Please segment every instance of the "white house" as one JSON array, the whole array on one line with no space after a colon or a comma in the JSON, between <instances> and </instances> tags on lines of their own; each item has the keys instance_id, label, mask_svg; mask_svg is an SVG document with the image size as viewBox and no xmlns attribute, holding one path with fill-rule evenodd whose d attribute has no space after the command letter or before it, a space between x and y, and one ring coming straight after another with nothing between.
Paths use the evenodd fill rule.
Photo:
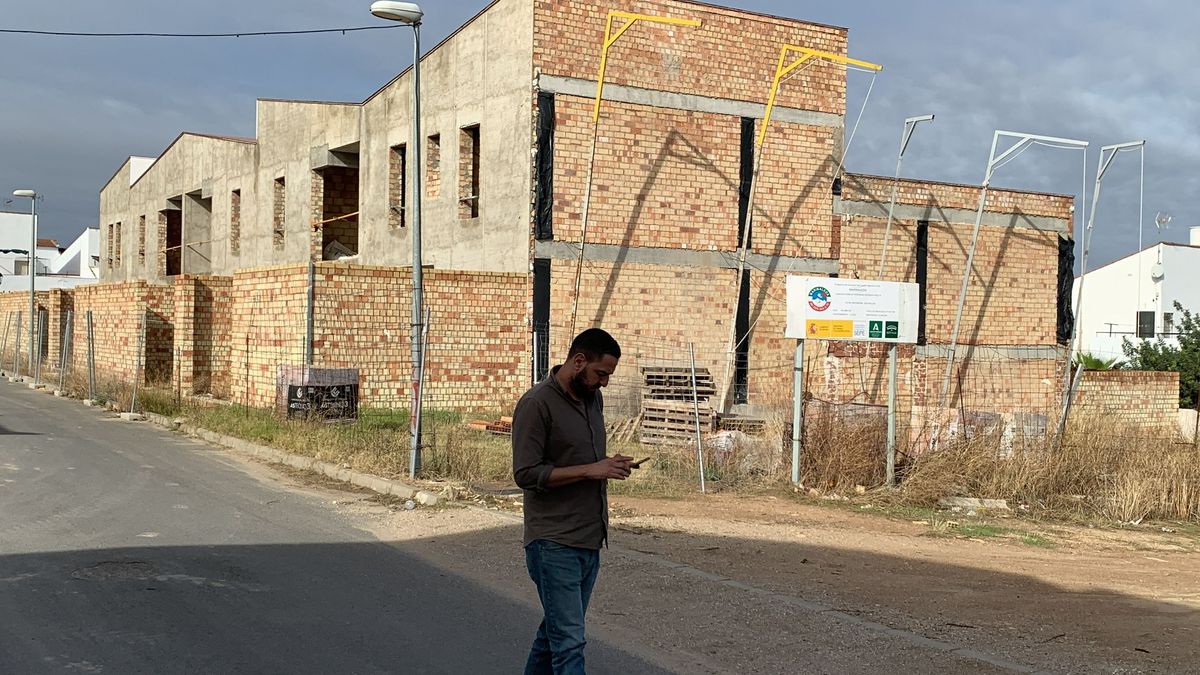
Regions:
<instances>
[{"instance_id":1,"label":"white house","mask_svg":"<svg viewBox=\"0 0 1200 675\"><path fill-rule=\"evenodd\" d=\"M1200 226L1190 230L1189 244L1165 242L1152 245L1140 251L1088 272L1083 283L1082 313L1077 305L1074 311L1078 322L1078 350L1103 357L1124 357L1122 346L1124 338L1133 341L1161 338L1169 342L1176 341L1181 319L1175 307L1176 302L1192 313L1200 309ZM1076 277L1072 298L1076 303L1082 277Z\"/></svg>"},{"instance_id":2,"label":"white house","mask_svg":"<svg viewBox=\"0 0 1200 675\"><path fill-rule=\"evenodd\" d=\"M89 227L70 245L63 247L55 240L44 238L38 239L34 257L36 268L36 290L47 290L55 288L69 288L88 283L96 283L99 276L99 229ZM29 287L29 252L31 217L29 213L0 212L0 291L27 291Z\"/></svg>"}]
</instances>

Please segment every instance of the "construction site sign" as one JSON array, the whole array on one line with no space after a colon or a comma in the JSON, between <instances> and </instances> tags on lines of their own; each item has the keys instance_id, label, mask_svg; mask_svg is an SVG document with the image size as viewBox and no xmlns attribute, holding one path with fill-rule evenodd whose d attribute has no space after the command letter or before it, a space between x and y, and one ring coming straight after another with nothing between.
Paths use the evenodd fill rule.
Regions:
<instances>
[{"instance_id":1,"label":"construction site sign","mask_svg":"<svg viewBox=\"0 0 1200 675\"><path fill-rule=\"evenodd\" d=\"M802 339L870 341L894 343L916 343L919 325L919 285L914 283L875 281L819 277L789 276L787 280L787 317L786 338Z\"/></svg>"}]
</instances>

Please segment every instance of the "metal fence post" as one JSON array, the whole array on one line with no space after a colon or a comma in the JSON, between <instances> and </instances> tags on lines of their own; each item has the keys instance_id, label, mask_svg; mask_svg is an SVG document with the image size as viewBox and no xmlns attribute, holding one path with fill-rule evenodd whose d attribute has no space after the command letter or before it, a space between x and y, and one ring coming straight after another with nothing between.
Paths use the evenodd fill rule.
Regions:
<instances>
[{"instance_id":1,"label":"metal fence post","mask_svg":"<svg viewBox=\"0 0 1200 675\"><path fill-rule=\"evenodd\" d=\"M43 356L42 343L43 345L43 333L46 326L46 315L39 309L36 316L35 331L34 330L35 339L34 345L31 346L31 353L33 356L33 364L34 386L39 388L40 384L40 369Z\"/></svg>"},{"instance_id":2,"label":"metal fence post","mask_svg":"<svg viewBox=\"0 0 1200 675\"><path fill-rule=\"evenodd\" d=\"M1070 386L1066 394L1055 438L1055 447L1059 446L1063 437L1073 399L1076 393L1084 371L1084 367L1081 363L1076 369Z\"/></svg>"},{"instance_id":3,"label":"metal fence post","mask_svg":"<svg viewBox=\"0 0 1200 675\"><path fill-rule=\"evenodd\" d=\"M895 476L896 453L897 413L896 406L898 381L897 345L893 343L889 346L888 359L889 382L887 403L888 409L887 428L886 483L888 487L894 487L896 483Z\"/></svg>"},{"instance_id":4,"label":"metal fence post","mask_svg":"<svg viewBox=\"0 0 1200 675\"><path fill-rule=\"evenodd\" d=\"M88 368L88 401L95 401L95 346L93 316L92 310L86 311L86 329L88 344L87 366Z\"/></svg>"},{"instance_id":5,"label":"metal fence post","mask_svg":"<svg viewBox=\"0 0 1200 675\"><path fill-rule=\"evenodd\" d=\"M130 413L133 414L136 409L138 382L141 377L145 347L146 334L147 312L143 307L140 333L136 357L136 363L134 376L132 385L132 389Z\"/></svg>"},{"instance_id":6,"label":"metal fence post","mask_svg":"<svg viewBox=\"0 0 1200 675\"><path fill-rule=\"evenodd\" d=\"M68 310L67 315L67 320L63 337L63 344L61 345L60 376L58 391L65 393L65 379L67 371L71 361L70 357L73 345L73 310Z\"/></svg>"},{"instance_id":7,"label":"metal fence post","mask_svg":"<svg viewBox=\"0 0 1200 675\"><path fill-rule=\"evenodd\" d=\"M706 493L704 456L703 455L701 431L698 396L694 343L689 343L689 350L691 366L691 385L694 411L695 431L695 438L700 480L700 488L702 493Z\"/></svg>"},{"instance_id":8,"label":"metal fence post","mask_svg":"<svg viewBox=\"0 0 1200 675\"><path fill-rule=\"evenodd\" d=\"M3 339L3 344L0 348L0 360L3 360L3 354L7 353L8 345L8 340L10 327L12 320L12 311L6 313L5 327Z\"/></svg>"},{"instance_id":9,"label":"metal fence post","mask_svg":"<svg viewBox=\"0 0 1200 675\"><path fill-rule=\"evenodd\" d=\"M14 361L13 359L15 377L21 377L20 368L20 358L23 317L22 312L18 311L17 313L16 326L17 330L16 335L15 344Z\"/></svg>"},{"instance_id":10,"label":"metal fence post","mask_svg":"<svg viewBox=\"0 0 1200 675\"><path fill-rule=\"evenodd\" d=\"M792 484L800 485L800 460L803 431L803 375L804 353L804 340L800 338L797 342L794 355L793 376L792 473Z\"/></svg>"}]
</instances>

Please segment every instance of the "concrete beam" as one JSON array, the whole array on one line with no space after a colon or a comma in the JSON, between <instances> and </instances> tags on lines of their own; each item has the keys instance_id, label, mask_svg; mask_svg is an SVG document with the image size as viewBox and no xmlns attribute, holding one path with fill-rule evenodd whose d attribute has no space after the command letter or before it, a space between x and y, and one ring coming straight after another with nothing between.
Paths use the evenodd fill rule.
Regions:
<instances>
[{"instance_id":1,"label":"concrete beam","mask_svg":"<svg viewBox=\"0 0 1200 675\"><path fill-rule=\"evenodd\" d=\"M359 155L355 152L349 152L341 150L332 150L326 145L310 148L310 163L313 170L331 167L350 168L359 168Z\"/></svg>"},{"instance_id":2,"label":"concrete beam","mask_svg":"<svg viewBox=\"0 0 1200 675\"><path fill-rule=\"evenodd\" d=\"M957 224L973 224L976 216L976 210L956 208L944 208L935 204L921 205L897 204L893 211L894 220L941 222ZM1069 232L1069 220L1024 214L1007 214L985 211L980 222L984 226L1006 228L1028 229L1066 234ZM839 215L861 216L882 219L887 219L888 203L855 201L849 201L834 197L833 212Z\"/></svg>"},{"instance_id":3,"label":"concrete beam","mask_svg":"<svg viewBox=\"0 0 1200 675\"><path fill-rule=\"evenodd\" d=\"M630 247L602 244L588 244L586 248L586 260L600 262L620 262L633 264L737 270L738 266L737 253L732 251L710 251L666 248ZM798 273L833 274L838 272L839 263L837 259L779 256L750 253L747 258L748 265L753 269L767 269L781 272ZM556 260L579 260L579 244L574 242L552 241L536 241L535 257Z\"/></svg>"},{"instance_id":4,"label":"concrete beam","mask_svg":"<svg viewBox=\"0 0 1200 675\"><path fill-rule=\"evenodd\" d=\"M762 119L765 113L765 105L743 101L646 89L621 85L606 84L604 90L604 100L663 108ZM772 112L772 120L777 121L841 129L844 124L843 116L832 114L777 106ZM538 87L545 92L595 99L596 81L542 74L538 79Z\"/></svg>"},{"instance_id":5,"label":"concrete beam","mask_svg":"<svg viewBox=\"0 0 1200 675\"><path fill-rule=\"evenodd\" d=\"M959 345L955 357L960 360L968 358L977 361L1008 360L1054 360L1065 357L1066 351L1064 347L1045 345ZM950 353L950 345L917 345L916 356L924 358L948 358Z\"/></svg>"}]
</instances>

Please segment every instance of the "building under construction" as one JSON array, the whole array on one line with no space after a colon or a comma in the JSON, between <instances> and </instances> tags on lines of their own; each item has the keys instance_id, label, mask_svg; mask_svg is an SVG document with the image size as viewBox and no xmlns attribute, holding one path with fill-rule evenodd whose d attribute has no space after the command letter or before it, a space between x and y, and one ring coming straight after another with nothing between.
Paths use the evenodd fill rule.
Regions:
<instances>
[{"instance_id":1,"label":"building under construction","mask_svg":"<svg viewBox=\"0 0 1200 675\"><path fill-rule=\"evenodd\" d=\"M112 373L132 373L131 346L141 317L151 314L145 352L148 377L173 377L188 392L264 406L273 404L279 364L360 368L363 406L408 406L411 217L419 200L423 220L426 299L432 317L428 338L428 407L506 407L562 353L573 329L602 325L627 346L621 375L634 380L640 364L695 358L713 376L718 404L778 405L790 401L794 342L785 338L785 279L790 273L878 279L892 178L839 172L846 126L847 29L694 2L671 0L497 0L422 57L421 152L413 149L410 69L361 102L259 101L254 139L185 132L157 158L130 158L101 190L103 285L72 301L109 316L103 337L117 350L103 362ZM907 419L937 408L971 409L1035 425L1061 398L1062 344L1070 329L1062 288L1070 284L1072 197L993 188L984 207L949 400L940 392L980 188L907 179L900 181L882 279L921 284L921 340L900 350L900 410ZM883 353L857 343L829 343L808 349L808 396L814 401L876 405L886 398ZM778 87L769 125L762 124L784 45L818 54ZM598 67L608 44L602 103L595 117ZM413 176L419 170L423 189L414 195Z\"/></svg>"}]
</instances>

